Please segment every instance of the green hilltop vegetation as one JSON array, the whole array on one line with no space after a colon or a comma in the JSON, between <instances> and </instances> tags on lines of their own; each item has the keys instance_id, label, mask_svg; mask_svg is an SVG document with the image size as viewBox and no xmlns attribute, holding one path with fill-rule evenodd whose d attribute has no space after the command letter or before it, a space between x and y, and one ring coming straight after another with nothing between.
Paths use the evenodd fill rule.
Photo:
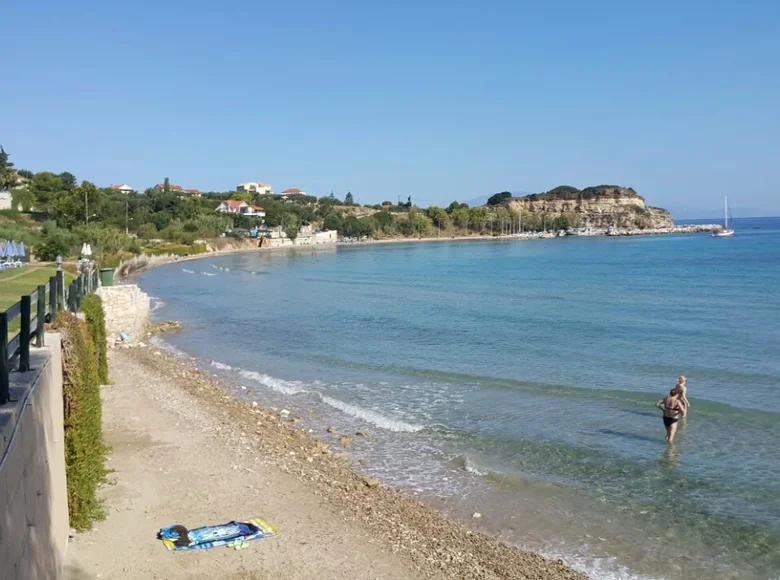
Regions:
<instances>
[{"instance_id":1,"label":"green hilltop vegetation","mask_svg":"<svg viewBox=\"0 0 780 580\"><path fill-rule=\"evenodd\" d=\"M480 234L487 235L517 231L521 224L524 231L536 231L548 228L563 229L580 226L577 215L540 215L539 211L522 215L510 206L511 192L502 192L491 197L486 206L472 207L454 200L448 207L418 208L408 196L406 202L359 206L349 192L342 201L332 194L319 198L302 194L286 196L229 192L205 192L199 198L172 188L169 181L141 192L124 193L108 187L99 187L86 180L79 182L71 172L36 172L16 169L5 151L0 147L0 190L11 190L13 210L0 210L0 238L21 241L32 248L37 258L44 261L54 260L57 255L74 257L83 243L90 243L96 258L104 264L111 264L124 257L141 253L172 253L187 255L206 251L202 242L256 226L267 228L282 226L287 236L294 240L303 224L338 231L343 238L372 237L376 239L398 237L453 236ZM614 195L614 186L596 186L580 190L570 186L561 186L547 192L531 195L528 199L590 199L603 195ZM219 213L215 211L220 202L227 199L240 200L263 207L265 218ZM635 194L632 189L620 190Z\"/></svg>"}]
</instances>

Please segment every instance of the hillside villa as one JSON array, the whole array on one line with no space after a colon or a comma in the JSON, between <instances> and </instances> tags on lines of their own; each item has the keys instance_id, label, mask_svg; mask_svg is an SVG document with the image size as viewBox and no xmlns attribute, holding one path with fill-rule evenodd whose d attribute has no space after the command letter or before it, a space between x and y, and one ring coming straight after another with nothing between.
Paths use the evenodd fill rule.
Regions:
<instances>
[{"instance_id":1,"label":"hillside villa","mask_svg":"<svg viewBox=\"0 0 780 580\"><path fill-rule=\"evenodd\" d=\"M127 194L134 193L135 189L132 187L126 184L120 184L118 185L113 185L112 184L111 189L118 192Z\"/></svg>"},{"instance_id":2,"label":"hillside villa","mask_svg":"<svg viewBox=\"0 0 780 580\"><path fill-rule=\"evenodd\" d=\"M244 201L240 200L223 200L216 209L216 212L223 213L244 215L248 217L258 217L262 218L266 215L265 211L262 207L251 205Z\"/></svg>"},{"instance_id":3,"label":"hillside villa","mask_svg":"<svg viewBox=\"0 0 780 580\"><path fill-rule=\"evenodd\" d=\"M273 194L273 189L272 191L271 185L265 183L259 182L247 182L236 185L236 191L242 193L253 193L263 195L268 195Z\"/></svg>"},{"instance_id":4,"label":"hillside villa","mask_svg":"<svg viewBox=\"0 0 780 580\"><path fill-rule=\"evenodd\" d=\"M291 188L284 190L281 195L284 197L286 196L293 195L308 195L306 192L297 188Z\"/></svg>"},{"instance_id":5,"label":"hillside villa","mask_svg":"<svg viewBox=\"0 0 780 580\"><path fill-rule=\"evenodd\" d=\"M179 185L173 184L169 184L169 188L172 193L178 193L180 198L190 197L201 198L201 192L197 189L185 189ZM154 186L161 191L164 189L164 184L158 184Z\"/></svg>"}]
</instances>

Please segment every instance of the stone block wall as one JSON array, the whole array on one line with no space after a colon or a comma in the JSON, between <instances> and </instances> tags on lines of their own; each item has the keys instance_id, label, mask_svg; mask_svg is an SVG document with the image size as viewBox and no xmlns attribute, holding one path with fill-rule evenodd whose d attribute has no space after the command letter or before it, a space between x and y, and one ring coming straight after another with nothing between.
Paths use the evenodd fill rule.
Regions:
<instances>
[{"instance_id":1,"label":"stone block wall","mask_svg":"<svg viewBox=\"0 0 780 580\"><path fill-rule=\"evenodd\" d=\"M102 298L105 314L106 332L109 340L118 338L120 333L124 331L135 343L144 336L144 330L150 319L150 297L134 284L98 288L97 294Z\"/></svg>"},{"instance_id":2,"label":"stone block wall","mask_svg":"<svg viewBox=\"0 0 780 580\"><path fill-rule=\"evenodd\" d=\"M64 447L61 343L59 334L47 333L45 337L46 347L31 350L31 371L24 373L11 372L11 395L14 402L0 406L0 580L60 579L68 539L69 527Z\"/></svg>"}]
</instances>

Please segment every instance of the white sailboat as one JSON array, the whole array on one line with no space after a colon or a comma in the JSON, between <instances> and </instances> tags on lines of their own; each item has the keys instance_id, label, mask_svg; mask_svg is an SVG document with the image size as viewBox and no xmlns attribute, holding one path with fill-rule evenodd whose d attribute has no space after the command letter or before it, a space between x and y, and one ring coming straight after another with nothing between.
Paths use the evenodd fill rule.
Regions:
<instances>
[{"instance_id":1,"label":"white sailboat","mask_svg":"<svg viewBox=\"0 0 780 580\"><path fill-rule=\"evenodd\" d=\"M727 198L726 196L724 199L724 228L722 229L713 231L712 237L730 237L735 234L735 230L729 228L729 210Z\"/></svg>"}]
</instances>

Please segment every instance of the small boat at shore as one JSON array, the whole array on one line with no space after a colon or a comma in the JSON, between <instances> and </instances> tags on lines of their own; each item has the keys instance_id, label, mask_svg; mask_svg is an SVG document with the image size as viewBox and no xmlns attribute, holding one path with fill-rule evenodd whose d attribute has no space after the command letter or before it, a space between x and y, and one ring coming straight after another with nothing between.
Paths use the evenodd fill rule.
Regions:
<instances>
[{"instance_id":1,"label":"small boat at shore","mask_svg":"<svg viewBox=\"0 0 780 580\"><path fill-rule=\"evenodd\" d=\"M735 235L735 230L729 228L729 215L730 213L727 198L726 196L724 199L724 228L716 230L712 232L712 237L731 237Z\"/></svg>"}]
</instances>

